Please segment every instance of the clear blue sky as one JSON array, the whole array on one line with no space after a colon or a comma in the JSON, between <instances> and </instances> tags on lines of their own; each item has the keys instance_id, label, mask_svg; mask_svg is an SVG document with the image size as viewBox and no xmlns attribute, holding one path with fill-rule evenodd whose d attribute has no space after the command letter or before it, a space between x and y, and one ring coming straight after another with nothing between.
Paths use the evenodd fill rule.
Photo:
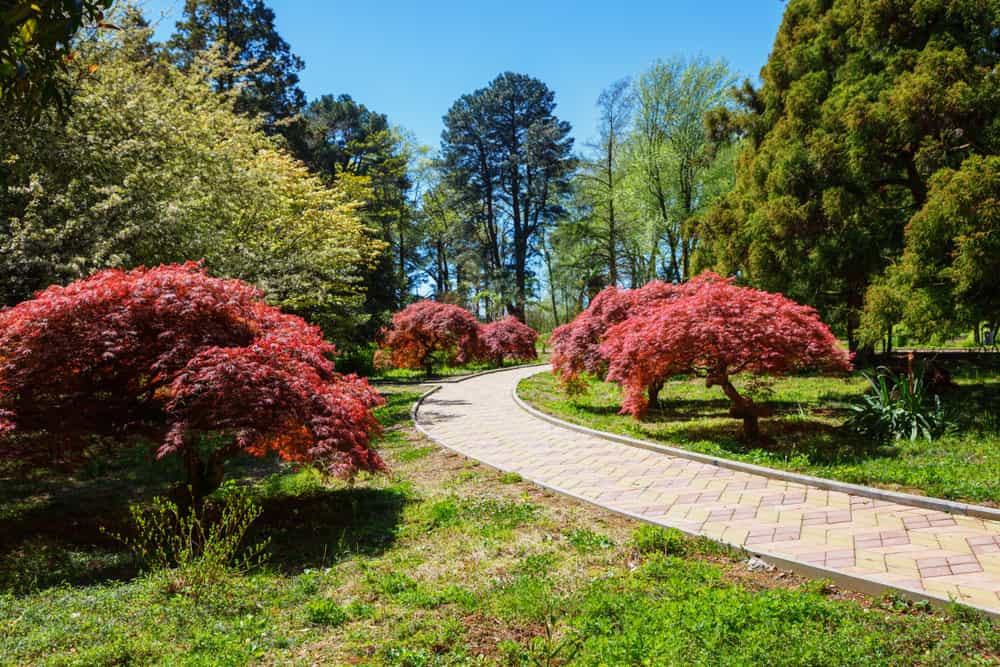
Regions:
<instances>
[{"instance_id":1,"label":"clear blue sky","mask_svg":"<svg viewBox=\"0 0 1000 667\"><path fill-rule=\"evenodd\" d=\"M755 79L767 58L785 5L781 0L653 0L606 2L570 2L563 0L440 1L418 2L352 0L265 0L275 12L278 31L306 63L300 82L308 97L346 93L414 133L420 142L438 148L442 126L441 118L458 96L482 87L502 71L510 70L540 78L556 93L557 115L571 123L578 149L595 135L596 116L595 101L601 90L616 79L637 74L655 60L700 53L714 59L723 57L738 74ZM139 0L148 20L159 20L157 37L169 36L184 0Z\"/></svg>"}]
</instances>

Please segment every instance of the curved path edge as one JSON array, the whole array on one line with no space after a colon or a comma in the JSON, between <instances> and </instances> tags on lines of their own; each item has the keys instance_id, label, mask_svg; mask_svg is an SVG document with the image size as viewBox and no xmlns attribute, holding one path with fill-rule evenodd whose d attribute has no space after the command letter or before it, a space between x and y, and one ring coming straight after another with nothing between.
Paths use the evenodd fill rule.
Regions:
<instances>
[{"instance_id":1,"label":"curved path edge","mask_svg":"<svg viewBox=\"0 0 1000 667\"><path fill-rule=\"evenodd\" d=\"M537 418L567 429L635 447L710 464L725 468L859 496L950 513L1000 521L1000 509L979 505L861 485L787 471L668 446L619 434L594 429L567 421L544 412L532 406L519 396L517 385L512 392L512 399L521 409Z\"/></svg>"},{"instance_id":2,"label":"curved path edge","mask_svg":"<svg viewBox=\"0 0 1000 667\"><path fill-rule=\"evenodd\" d=\"M552 491L641 522L675 528L689 535L704 537L742 552L759 556L778 567L812 578L827 578L843 588L877 596L891 590L913 600L926 601L938 606L957 602L995 619L1000 619L1000 604L985 606L974 601L916 587L874 576L859 574L796 559L765 548L758 548L686 527L684 523L629 510L559 485L539 474L487 457L482 458L473 451L435 433L433 427L421 420L421 409L431 397L445 388L445 384L436 384L418 398L411 408L411 416L416 429L439 446L503 472L515 472L527 481ZM757 476L763 476L789 484L811 486L840 493L871 498L877 502L889 503L994 521L1000 518L1000 512L991 508L855 485L783 471L683 450L580 426L546 414L526 404L516 393L520 377L509 393L509 397L520 410L534 419L567 431L570 440L575 433L671 457ZM455 384L480 377L470 376L449 384L453 390ZM526 367L494 371L524 371Z\"/></svg>"}]
</instances>

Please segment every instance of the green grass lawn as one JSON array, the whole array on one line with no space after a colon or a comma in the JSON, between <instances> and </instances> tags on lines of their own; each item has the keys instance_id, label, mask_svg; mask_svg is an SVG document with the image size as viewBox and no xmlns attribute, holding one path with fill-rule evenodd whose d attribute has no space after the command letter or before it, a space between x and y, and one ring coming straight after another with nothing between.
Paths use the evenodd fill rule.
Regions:
<instances>
[{"instance_id":1,"label":"green grass lawn","mask_svg":"<svg viewBox=\"0 0 1000 667\"><path fill-rule=\"evenodd\" d=\"M1000 634L995 626L958 607L937 612L890 597L872 599L781 573L749 573L740 553L650 527L550 493L433 446L412 428L407 415L415 390L399 388L379 414L387 430L378 446L393 467L389 476L358 480L357 484L327 483L316 474L272 462L238 461L229 475L253 494L264 510L252 529L251 540L270 538L266 565L245 573L231 573L197 596L167 588L161 575L141 573L133 559L99 530L124 526L127 502L144 500L170 485L173 472L135 460L91 470L72 479L51 477L31 483L0 480L0 665L54 665L428 665L928 665L999 664Z\"/></svg>"},{"instance_id":2,"label":"green grass lawn","mask_svg":"<svg viewBox=\"0 0 1000 667\"><path fill-rule=\"evenodd\" d=\"M386 383L418 383L428 380L461 376L497 368L495 364L486 362L471 362L467 364L457 365L440 364L436 366L433 375L429 377L421 370L392 368L380 370L369 379L374 382ZM506 361L503 367L509 368L527 363L539 363L536 361L524 362Z\"/></svg>"},{"instance_id":3,"label":"green grass lawn","mask_svg":"<svg viewBox=\"0 0 1000 667\"><path fill-rule=\"evenodd\" d=\"M882 447L857 437L841 427L850 406L864 391L868 384L860 374L849 379L814 377L794 377L777 380L769 395L755 397L776 407L775 417L762 420L763 443L747 443L740 437L741 422L728 417L728 403L719 388L707 389L703 380L680 380L667 383L660 395L660 408L651 410L643 421L618 414L622 397L617 385L594 381L586 394L569 398L559 389L554 377L546 372L527 379L519 387L520 396L541 410L579 424L718 456L855 483L881 486L959 500L991 504L1000 504L1000 374L967 371L954 378L958 386L941 397L956 426L953 432L931 443L902 441Z\"/></svg>"}]
</instances>

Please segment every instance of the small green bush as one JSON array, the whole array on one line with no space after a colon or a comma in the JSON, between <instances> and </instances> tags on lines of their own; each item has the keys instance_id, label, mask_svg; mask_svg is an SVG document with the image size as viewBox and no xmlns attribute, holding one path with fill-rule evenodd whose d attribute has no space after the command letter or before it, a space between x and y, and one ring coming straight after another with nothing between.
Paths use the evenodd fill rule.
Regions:
<instances>
[{"instance_id":1,"label":"small green bush","mask_svg":"<svg viewBox=\"0 0 1000 667\"><path fill-rule=\"evenodd\" d=\"M306 607L306 612L309 622L315 625L319 625L332 627L336 627L348 621L350 617L347 611L332 600L323 598L310 601Z\"/></svg>"},{"instance_id":2,"label":"small green bush","mask_svg":"<svg viewBox=\"0 0 1000 667\"><path fill-rule=\"evenodd\" d=\"M687 551L687 539L678 529L649 525L643 525L633 533L632 541L637 551L643 554L660 553L671 555L684 555Z\"/></svg>"},{"instance_id":3,"label":"small green bush","mask_svg":"<svg viewBox=\"0 0 1000 667\"><path fill-rule=\"evenodd\" d=\"M870 385L870 390L862 398L861 402L851 407L852 414L845 423L847 427L866 437L881 443L902 439L907 439L912 442L922 437L929 442L946 432L951 426L938 396L929 397L922 373L911 376L894 374L891 370L882 367L873 375L864 374Z\"/></svg>"},{"instance_id":4,"label":"small green bush","mask_svg":"<svg viewBox=\"0 0 1000 667\"><path fill-rule=\"evenodd\" d=\"M206 588L225 579L228 575L245 572L260 564L269 540L245 547L245 538L249 528L262 510L250 497L240 492L230 492L216 514L214 506L182 508L172 501L162 497L155 497L149 506L134 504L129 507L135 529L132 535L108 534L129 548L145 565L150 573L165 575L167 592L185 592L196 596Z\"/></svg>"}]
</instances>

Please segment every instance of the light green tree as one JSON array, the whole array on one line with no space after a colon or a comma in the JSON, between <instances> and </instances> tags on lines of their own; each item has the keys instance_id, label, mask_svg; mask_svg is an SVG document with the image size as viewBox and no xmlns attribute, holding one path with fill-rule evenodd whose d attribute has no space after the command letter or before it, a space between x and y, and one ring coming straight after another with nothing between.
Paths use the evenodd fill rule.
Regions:
<instances>
[{"instance_id":1,"label":"light green tree","mask_svg":"<svg viewBox=\"0 0 1000 667\"><path fill-rule=\"evenodd\" d=\"M642 220L635 230L636 270L644 273L647 280L657 276L679 282L691 276L691 260L699 242L697 218L719 195L730 187L731 151L721 150L706 121L706 117L731 105L730 89L735 81L725 62L696 57L656 62L638 77L634 85L635 112L627 150L628 176L627 183L633 203L641 210Z\"/></svg>"},{"instance_id":2,"label":"light green tree","mask_svg":"<svg viewBox=\"0 0 1000 667\"><path fill-rule=\"evenodd\" d=\"M185 71L139 54L143 41L119 34L114 40L92 44L80 53L95 70L75 95L70 116L65 121L51 114L29 127L14 115L0 114L0 300L10 305L53 283L65 283L103 267L145 265L203 259L213 273L246 279L263 287L273 302L313 317L331 330L357 322L363 297L360 281L382 247L363 223L357 211L372 191L367 177L355 177L330 189L265 134L258 120L233 112L234 94L214 92L209 83L221 64L205 57Z\"/></svg>"}]
</instances>

